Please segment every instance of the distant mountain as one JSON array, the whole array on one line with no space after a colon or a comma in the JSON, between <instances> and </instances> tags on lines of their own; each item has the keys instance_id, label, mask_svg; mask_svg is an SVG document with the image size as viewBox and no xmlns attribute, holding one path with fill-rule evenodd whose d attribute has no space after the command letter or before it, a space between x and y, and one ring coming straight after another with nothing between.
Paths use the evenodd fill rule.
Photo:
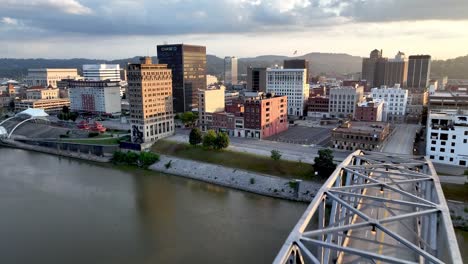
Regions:
<instances>
[{"instance_id":1,"label":"distant mountain","mask_svg":"<svg viewBox=\"0 0 468 264\"><path fill-rule=\"evenodd\" d=\"M239 74L246 74L248 67L270 67L276 65L282 66L285 59L307 59L310 63L311 75L325 74L328 76L341 77L345 74L359 72L361 71L362 58L357 56L353 56L346 54L318 53L313 52L300 56L292 57L273 55L267 55L249 58L240 58L238 62ZM118 64L123 67L129 62L137 62L139 57L137 57L115 60L103 60L76 58L72 59L0 59L0 77L22 80L27 74L27 68L76 68L81 72L82 64L97 64L101 63ZM448 76L453 79L468 79L468 54L467 56L446 60L439 60L433 61L431 75L436 77L443 76ZM212 55L207 55L207 73L219 76L222 75L224 68L224 63L223 59ZM157 58L153 57L153 61L157 62Z\"/></svg>"}]
</instances>

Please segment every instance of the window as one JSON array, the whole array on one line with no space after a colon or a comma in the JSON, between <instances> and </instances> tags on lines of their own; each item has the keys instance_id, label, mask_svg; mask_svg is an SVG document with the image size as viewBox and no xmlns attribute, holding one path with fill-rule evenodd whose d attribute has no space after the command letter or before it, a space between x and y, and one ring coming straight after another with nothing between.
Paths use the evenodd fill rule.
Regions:
<instances>
[{"instance_id":1,"label":"window","mask_svg":"<svg viewBox=\"0 0 468 264\"><path fill-rule=\"evenodd\" d=\"M455 142L452 142L451 145L453 148L455 146Z\"/></svg>"},{"instance_id":2,"label":"window","mask_svg":"<svg viewBox=\"0 0 468 264\"><path fill-rule=\"evenodd\" d=\"M449 152L454 153L454 149L450 149L452 150Z\"/></svg>"},{"instance_id":3,"label":"window","mask_svg":"<svg viewBox=\"0 0 468 264\"><path fill-rule=\"evenodd\" d=\"M445 148L440 148L440 152L445 152Z\"/></svg>"},{"instance_id":4,"label":"window","mask_svg":"<svg viewBox=\"0 0 468 264\"><path fill-rule=\"evenodd\" d=\"M459 163L459 165L464 166L466 166L466 161L462 160L460 160Z\"/></svg>"},{"instance_id":5,"label":"window","mask_svg":"<svg viewBox=\"0 0 468 264\"><path fill-rule=\"evenodd\" d=\"M434 155L430 155L430 159L434 159Z\"/></svg>"},{"instance_id":6,"label":"window","mask_svg":"<svg viewBox=\"0 0 468 264\"><path fill-rule=\"evenodd\" d=\"M439 158L440 161L443 161L444 159L443 155L442 157L441 155Z\"/></svg>"},{"instance_id":7,"label":"window","mask_svg":"<svg viewBox=\"0 0 468 264\"><path fill-rule=\"evenodd\" d=\"M435 151L435 147L431 147L431 151Z\"/></svg>"}]
</instances>

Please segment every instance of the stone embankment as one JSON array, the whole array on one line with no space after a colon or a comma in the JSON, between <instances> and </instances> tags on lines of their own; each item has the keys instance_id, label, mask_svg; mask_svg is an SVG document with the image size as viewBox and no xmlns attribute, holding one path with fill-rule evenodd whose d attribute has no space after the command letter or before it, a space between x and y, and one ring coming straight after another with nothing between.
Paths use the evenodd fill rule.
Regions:
<instances>
[{"instance_id":1,"label":"stone embankment","mask_svg":"<svg viewBox=\"0 0 468 264\"><path fill-rule=\"evenodd\" d=\"M230 168L219 165L204 163L190 160L182 159L170 156L160 155L160 161L150 166L151 170L185 177L210 183L241 190L268 196L292 200L297 201L310 202L313 198L315 194L321 187L320 183L290 179L261 174L243 170Z\"/></svg>"},{"instance_id":2,"label":"stone embankment","mask_svg":"<svg viewBox=\"0 0 468 264\"><path fill-rule=\"evenodd\" d=\"M463 202L450 200L447 200L447 204L449 208L452 221L454 227L461 228L465 230L468 230L468 204Z\"/></svg>"}]
</instances>

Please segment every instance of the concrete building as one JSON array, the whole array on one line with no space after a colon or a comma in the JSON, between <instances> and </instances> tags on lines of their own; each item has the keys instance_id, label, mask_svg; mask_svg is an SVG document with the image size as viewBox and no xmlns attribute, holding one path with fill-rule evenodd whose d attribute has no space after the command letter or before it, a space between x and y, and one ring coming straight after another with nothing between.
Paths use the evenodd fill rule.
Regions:
<instances>
[{"instance_id":1,"label":"concrete building","mask_svg":"<svg viewBox=\"0 0 468 264\"><path fill-rule=\"evenodd\" d=\"M463 91L459 91L457 92L447 91L436 92L429 95L428 100L428 108L431 112L431 110L468 110L468 90Z\"/></svg>"},{"instance_id":2,"label":"concrete building","mask_svg":"<svg viewBox=\"0 0 468 264\"><path fill-rule=\"evenodd\" d=\"M236 57L225 57L224 60L224 83L227 85L234 85L238 84L238 61Z\"/></svg>"},{"instance_id":3,"label":"concrete building","mask_svg":"<svg viewBox=\"0 0 468 264\"><path fill-rule=\"evenodd\" d=\"M90 80L80 81L70 81L68 85L69 88L70 110L77 112L90 112L96 114L103 114L120 115L121 111L120 81L112 81L108 79L107 80L97 81Z\"/></svg>"},{"instance_id":4,"label":"concrete building","mask_svg":"<svg viewBox=\"0 0 468 264\"><path fill-rule=\"evenodd\" d=\"M379 122L383 121L383 117L384 101L379 99L374 99L370 98L370 101L369 99L364 102L358 103L356 107L354 119L358 121Z\"/></svg>"},{"instance_id":5,"label":"concrete building","mask_svg":"<svg viewBox=\"0 0 468 264\"><path fill-rule=\"evenodd\" d=\"M248 67L247 72L247 90L250 91L261 92L265 92L266 90L266 79L267 73L266 75L267 68L258 68Z\"/></svg>"},{"instance_id":6,"label":"concrete building","mask_svg":"<svg viewBox=\"0 0 468 264\"><path fill-rule=\"evenodd\" d=\"M375 49L370 53L370 57L368 58L364 58L362 64L362 79L367 81L367 82L370 87L376 87L376 82L375 77L376 73L377 61L379 61L379 59L382 59L382 55L383 51Z\"/></svg>"},{"instance_id":7,"label":"concrete building","mask_svg":"<svg viewBox=\"0 0 468 264\"><path fill-rule=\"evenodd\" d=\"M402 88L398 86L391 88L384 87L382 88L375 88L371 89L371 97L374 99L379 99L384 101L383 118L382 116L383 121L388 122L404 122L405 120L406 109L408 101L408 90Z\"/></svg>"},{"instance_id":8,"label":"concrete building","mask_svg":"<svg viewBox=\"0 0 468 264\"><path fill-rule=\"evenodd\" d=\"M43 99L55 99L60 98L59 93L59 89L57 88L52 88L52 86L47 87L49 88L39 87L32 87L27 89L26 92L26 99L30 100Z\"/></svg>"},{"instance_id":9,"label":"concrete building","mask_svg":"<svg viewBox=\"0 0 468 264\"><path fill-rule=\"evenodd\" d=\"M212 84L217 84L218 82L218 78L216 76L212 75L206 75L207 81L207 86L214 85Z\"/></svg>"},{"instance_id":10,"label":"concrete building","mask_svg":"<svg viewBox=\"0 0 468 264\"><path fill-rule=\"evenodd\" d=\"M351 87L339 87L330 89L330 96L329 113L331 117L345 118L348 117L352 118L354 115L356 104L363 100L364 91L362 86L355 87Z\"/></svg>"},{"instance_id":11,"label":"concrete building","mask_svg":"<svg viewBox=\"0 0 468 264\"><path fill-rule=\"evenodd\" d=\"M307 100L309 96L309 86L306 82L307 76L307 69L267 69L267 81L266 92L278 95L287 96L288 101L287 106L287 114L294 116L303 116L306 109Z\"/></svg>"},{"instance_id":12,"label":"concrete building","mask_svg":"<svg viewBox=\"0 0 468 264\"><path fill-rule=\"evenodd\" d=\"M385 140L389 136L390 127L388 123L378 122L346 122L341 126L332 130L332 134L331 139L333 148L343 150L354 151L358 149L372 151L381 149Z\"/></svg>"},{"instance_id":13,"label":"concrete building","mask_svg":"<svg viewBox=\"0 0 468 264\"><path fill-rule=\"evenodd\" d=\"M16 112L25 110L29 108L35 108L42 109L49 114L55 114L61 112L64 106L70 107L70 101L67 99L33 99L31 100L23 100L15 101L15 110Z\"/></svg>"},{"instance_id":14,"label":"concrete building","mask_svg":"<svg viewBox=\"0 0 468 264\"><path fill-rule=\"evenodd\" d=\"M225 87L221 85L222 86L211 86L206 89L199 90L198 94L199 104L198 102L199 108L199 126L202 131L207 131L212 125L213 119L213 113L224 112L225 108Z\"/></svg>"},{"instance_id":15,"label":"concrete building","mask_svg":"<svg viewBox=\"0 0 468 264\"><path fill-rule=\"evenodd\" d=\"M330 102L328 97L320 96L313 96L315 97L310 97L308 98L307 109L307 115L308 117L319 118L325 118L329 117L329 104Z\"/></svg>"},{"instance_id":16,"label":"concrete building","mask_svg":"<svg viewBox=\"0 0 468 264\"><path fill-rule=\"evenodd\" d=\"M240 93L237 91L226 91L224 97L226 98L224 99L225 105L229 105L241 101L240 97Z\"/></svg>"},{"instance_id":17,"label":"concrete building","mask_svg":"<svg viewBox=\"0 0 468 264\"><path fill-rule=\"evenodd\" d=\"M260 139L268 137L287 130L288 129L287 108L287 102L288 104L287 96L277 96L270 94L266 94L268 95L257 98L251 98L246 100L244 104L244 119L245 137L256 138Z\"/></svg>"},{"instance_id":18,"label":"concrete building","mask_svg":"<svg viewBox=\"0 0 468 264\"><path fill-rule=\"evenodd\" d=\"M409 57L408 71L407 88L421 88L425 89L429 86L429 82L431 69L431 55L414 55Z\"/></svg>"},{"instance_id":19,"label":"concrete building","mask_svg":"<svg viewBox=\"0 0 468 264\"><path fill-rule=\"evenodd\" d=\"M407 118L407 122L414 123L419 123L420 120L422 116L423 110L427 105L428 103L428 94L429 94L426 89L420 88L410 88L408 92L408 101L406 113L407 115L406 120Z\"/></svg>"},{"instance_id":20,"label":"concrete building","mask_svg":"<svg viewBox=\"0 0 468 264\"><path fill-rule=\"evenodd\" d=\"M128 91L128 98L130 106L130 112L131 136L132 142L147 145L151 144L157 140L174 134L174 121L172 91L172 79L173 81L172 71L167 65L161 64L152 64L151 57L145 57L140 59L140 63L136 64L129 64L127 69Z\"/></svg>"},{"instance_id":21,"label":"concrete building","mask_svg":"<svg viewBox=\"0 0 468 264\"><path fill-rule=\"evenodd\" d=\"M57 69L43 68L41 69L28 69L28 74L25 80L26 85L30 87L35 86L39 86L46 87L51 86L57 89L57 82L63 79L73 79L79 77L78 72L77 74L77 69Z\"/></svg>"},{"instance_id":22,"label":"concrete building","mask_svg":"<svg viewBox=\"0 0 468 264\"><path fill-rule=\"evenodd\" d=\"M385 85L389 87L393 87L398 84L402 87L406 87L407 81L408 65L408 61L404 53L399 51L394 59L389 59L386 64L385 68L385 72L383 85Z\"/></svg>"},{"instance_id":23,"label":"concrete building","mask_svg":"<svg viewBox=\"0 0 468 264\"><path fill-rule=\"evenodd\" d=\"M172 71L172 78L174 112L196 111L198 108L198 100L197 95L199 89L204 89L207 87L206 72L206 47L183 44L173 44L169 45L157 45L157 55L159 63L166 64Z\"/></svg>"},{"instance_id":24,"label":"concrete building","mask_svg":"<svg viewBox=\"0 0 468 264\"><path fill-rule=\"evenodd\" d=\"M292 59L288 60L284 60L284 69L306 69L306 83L309 84L310 74L311 74L310 70L309 63L307 60L303 59Z\"/></svg>"},{"instance_id":25,"label":"concrete building","mask_svg":"<svg viewBox=\"0 0 468 264\"><path fill-rule=\"evenodd\" d=\"M114 81L121 81L120 69L120 65L116 64L87 64L83 65L83 75L84 79L88 80L97 81L109 80Z\"/></svg>"},{"instance_id":26,"label":"concrete building","mask_svg":"<svg viewBox=\"0 0 468 264\"><path fill-rule=\"evenodd\" d=\"M449 164L451 165L468 166L468 111L446 110L438 110L436 111L430 111L428 115L427 124L426 154L433 162Z\"/></svg>"}]
</instances>

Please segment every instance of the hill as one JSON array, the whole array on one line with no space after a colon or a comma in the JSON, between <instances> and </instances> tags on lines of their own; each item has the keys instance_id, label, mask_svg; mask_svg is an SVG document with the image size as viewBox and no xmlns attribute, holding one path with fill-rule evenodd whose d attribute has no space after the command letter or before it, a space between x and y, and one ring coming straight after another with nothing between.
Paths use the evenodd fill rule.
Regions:
<instances>
[{"instance_id":1,"label":"hill","mask_svg":"<svg viewBox=\"0 0 468 264\"><path fill-rule=\"evenodd\" d=\"M442 60L436 60L432 62L431 70L432 76L437 77L447 76L451 79L468 79L468 55L460 57L454 59Z\"/></svg>"}]
</instances>

